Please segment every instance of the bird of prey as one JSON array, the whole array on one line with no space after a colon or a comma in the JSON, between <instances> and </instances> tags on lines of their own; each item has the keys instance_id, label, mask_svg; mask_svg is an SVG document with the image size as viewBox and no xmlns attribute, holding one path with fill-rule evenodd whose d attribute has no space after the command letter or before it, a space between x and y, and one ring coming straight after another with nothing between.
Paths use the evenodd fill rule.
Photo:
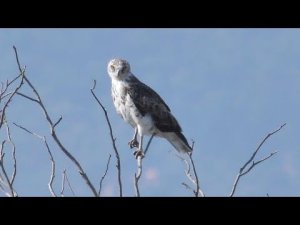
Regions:
<instances>
[{"instance_id":1,"label":"bird of prey","mask_svg":"<svg viewBox=\"0 0 300 225\"><path fill-rule=\"evenodd\" d=\"M153 135L167 139L175 148L179 152L187 153L192 151L192 149L189 145L176 118L172 114L170 109L161 97L151 88L142 82L131 73L130 65L125 59L111 59L108 64L107 70L112 82L112 86L111 87L113 102L117 112L121 117L135 129L133 139L128 143L130 148L137 147L137 151L134 153L136 157L140 156L144 157L143 148L143 139L144 135ZM139 142L137 139L137 135L139 135Z\"/></svg>"}]
</instances>

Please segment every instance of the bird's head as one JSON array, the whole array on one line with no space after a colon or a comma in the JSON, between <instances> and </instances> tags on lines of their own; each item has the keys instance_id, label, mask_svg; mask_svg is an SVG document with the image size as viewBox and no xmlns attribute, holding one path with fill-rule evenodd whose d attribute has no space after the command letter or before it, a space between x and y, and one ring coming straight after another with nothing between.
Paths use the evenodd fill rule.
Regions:
<instances>
[{"instance_id":1,"label":"bird's head","mask_svg":"<svg viewBox=\"0 0 300 225\"><path fill-rule=\"evenodd\" d=\"M120 59L113 59L109 61L107 69L109 76L113 79L118 80L122 80L126 78L126 77L130 75L130 65L126 60Z\"/></svg>"}]
</instances>

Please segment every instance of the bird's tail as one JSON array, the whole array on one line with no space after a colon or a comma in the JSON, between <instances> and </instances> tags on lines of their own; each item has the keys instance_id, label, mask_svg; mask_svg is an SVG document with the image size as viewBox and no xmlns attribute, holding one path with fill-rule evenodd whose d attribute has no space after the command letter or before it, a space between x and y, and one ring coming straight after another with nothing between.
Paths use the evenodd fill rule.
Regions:
<instances>
[{"instance_id":1,"label":"bird's tail","mask_svg":"<svg viewBox=\"0 0 300 225\"><path fill-rule=\"evenodd\" d=\"M165 132L164 135L165 138L174 146L177 151L183 153L187 153L192 151L192 149L189 145L186 138L185 137L181 132Z\"/></svg>"}]
</instances>

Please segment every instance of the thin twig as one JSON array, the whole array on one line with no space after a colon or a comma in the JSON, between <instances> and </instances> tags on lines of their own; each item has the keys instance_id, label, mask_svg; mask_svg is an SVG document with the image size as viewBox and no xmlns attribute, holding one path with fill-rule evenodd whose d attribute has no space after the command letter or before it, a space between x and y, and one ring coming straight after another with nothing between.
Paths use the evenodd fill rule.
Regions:
<instances>
[{"instance_id":1,"label":"thin twig","mask_svg":"<svg viewBox=\"0 0 300 225\"><path fill-rule=\"evenodd\" d=\"M19 92L15 93L23 97L28 99L37 103L39 103L39 101L22 93Z\"/></svg>"},{"instance_id":2,"label":"thin twig","mask_svg":"<svg viewBox=\"0 0 300 225\"><path fill-rule=\"evenodd\" d=\"M44 142L45 145L48 153L50 157L51 165L51 172L50 179L48 185L49 190L52 196L55 197L56 197L56 195L54 191L52 186L55 176L55 161L49 146L47 142L46 137L44 136L39 135L34 132L33 132L22 126L15 123L13 123L14 125L30 134L40 139Z\"/></svg>"},{"instance_id":3,"label":"thin twig","mask_svg":"<svg viewBox=\"0 0 300 225\"><path fill-rule=\"evenodd\" d=\"M149 148L153 138L155 135L154 133L153 133L150 138L147 144L146 148L144 152L144 156L145 156Z\"/></svg>"},{"instance_id":4,"label":"thin twig","mask_svg":"<svg viewBox=\"0 0 300 225\"><path fill-rule=\"evenodd\" d=\"M72 187L68 178L68 176L65 169L65 178L69 188L71 191L73 196L75 196L75 193Z\"/></svg>"},{"instance_id":5,"label":"thin twig","mask_svg":"<svg viewBox=\"0 0 300 225\"><path fill-rule=\"evenodd\" d=\"M61 122L62 118L62 117L61 115L57 122L53 125L53 129L54 128Z\"/></svg>"},{"instance_id":6,"label":"thin twig","mask_svg":"<svg viewBox=\"0 0 300 225\"><path fill-rule=\"evenodd\" d=\"M106 169L105 172L100 181L100 185L98 194L100 198L100 194L102 189L102 185L103 181L107 174L110 162L111 156L111 154L109 154L109 157L106 165Z\"/></svg>"},{"instance_id":7,"label":"thin twig","mask_svg":"<svg viewBox=\"0 0 300 225\"><path fill-rule=\"evenodd\" d=\"M203 191L201 190L200 185L199 179L197 174L194 162L192 156L192 152L191 153L187 153L188 156L191 163L191 164L189 162L184 158L178 154L175 154L178 158L182 160L186 165L186 168L185 173L188 179L196 186L195 190L193 189L189 186L192 190L196 198L197 197L203 197L205 196ZM195 178L194 179L191 173L191 166L192 165L193 173ZM194 145L194 141L192 141L192 149L193 151ZM183 186L187 187L185 183L182 183Z\"/></svg>"},{"instance_id":8,"label":"thin twig","mask_svg":"<svg viewBox=\"0 0 300 225\"><path fill-rule=\"evenodd\" d=\"M52 121L45 106L44 105L42 100L39 94L35 88L29 80L25 75L23 72L22 81L24 77L24 79L26 83L27 83L34 93L37 101L35 101L41 108L47 121L48 121L50 128L51 136L62 151L77 167L79 171L79 173L85 181L88 186L91 190L94 195L94 196L98 196L97 192L95 188L92 184L87 175L80 164L76 159L63 145L59 139L55 131L54 123ZM17 61L20 70L21 72L21 67L19 61L17 51L15 47L14 48L14 49Z\"/></svg>"},{"instance_id":9,"label":"thin twig","mask_svg":"<svg viewBox=\"0 0 300 225\"><path fill-rule=\"evenodd\" d=\"M194 195L195 193L196 192L192 189L194 188L192 188L187 184L183 182L181 184L187 189L192 191L193 193Z\"/></svg>"},{"instance_id":10,"label":"thin twig","mask_svg":"<svg viewBox=\"0 0 300 225\"><path fill-rule=\"evenodd\" d=\"M66 169L64 169L62 175L62 183L61 192L60 192L62 197L64 197L65 182L65 175Z\"/></svg>"},{"instance_id":11,"label":"thin twig","mask_svg":"<svg viewBox=\"0 0 300 225\"><path fill-rule=\"evenodd\" d=\"M199 179L197 173L195 166L194 161L192 157L192 155L193 151L189 152L191 153L188 153L189 158L191 162L192 166L195 179L196 187L195 196L198 197L199 197L199 195L202 197L204 197L204 194L200 187ZM193 150L195 142L193 140L192 143L192 150Z\"/></svg>"},{"instance_id":12,"label":"thin twig","mask_svg":"<svg viewBox=\"0 0 300 225\"><path fill-rule=\"evenodd\" d=\"M19 61L19 59L16 47L14 45L13 48L14 50L17 63L17 64L19 68L20 73L22 74L22 69L20 65L21 65Z\"/></svg>"},{"instance_id":13,"label":"thin twig","mask_svg":"<svg viewBox=\"0 0 300 225\"><path fill-rule=\"evenodd\" d=\"M25 72L25 68L24 70L20 69L21 75L21 80L17 87L15 89L11 94L9 97L9 98L4 105L4 108L3 106L0 120L0 129L1 129L5 117L5 113L7 108L9 104L12 100L12 99L16 94L20 88L21 88L24 83Z\"/></svg>"},{"instance_id":14,"label":"thin twig","mask_svg":"<svg viewBox=\"0 0 300 225\"><path fill-rule=\"evenodd\" d=\"M106 119L106 121L108 125L110 133L110 136L115 154L117 162L116 166L118 171L118 176L119 190L119 194L121 198L122 196L122 190L121 173L121 162L118 150L117 149L115 142L116 138L114 138L114 137L111 124L109 119L107 111L95 94L94 91L96 87L96 80L94 80L93 85L93 86L90 90L93 96L103 111Z\"/></svg>"},{"instance_id":15,"label":"thin twig","mask_svg":"<svg viewBox=\"0 0 300 225\"><path fill-rule=\"evenodd\" d=\"M11 85L21 76L23 75L21 74L17 76L13 79L14 80L8 81L8 79L5 85L5 86L4 88L4 84L2 81L1 84L0 98L0 102L7 96L13 93L14 92L10 92L5 94L5 93L8 89L10 85Z\"/></svg>"},{"instance_id":16,"label":"thin twig","mask_svg":"<svg viewBox=\"0 0 300 225\"><path fill-rule=\"evenodd\" d=\"M0 101L4 99L6 97L12 94L14 92L9 92L5 94L1 94L0 97Z\"/></svg>"},{"instance_id":17,"label":"thin twig","mask_svg":"<svg viewBox=\"0 0 300 225\"><path fill-rule=\"evenodd\" d=\"M13 186L14 181L16 176L17 171L17 167L16 152L16 147L13 141L12 140L11 136L10 129L6 121L5 122L7 134L7 137L9 142L12 146L12 150L13 166L13 171L10 181L11 185Z\"/></svg>"},{"instance_id":18,"label":"thin twig","mask_svg":"<svg viewBox=\"0 0 300 225\"><path fill-rule=\"evenodd\" d=\"M135 173L134 182L135 180L134 184L135 184L136 197L140 197L139 185L138 184L140 178L142 174L142 157L140 154L137 158L137 173Z\"/></svg>"},{"instance_id":19,"label":"thin twig","mask_svg":"<svg viewBox=\"0 0 300 225\"><path fill-rule=\"evenodd\" d=\"M273 152L268 156L260 160L255 162L254 159L256 155L267 139L282 129L286 124L285 122L284 124L274 131L268 134L258 146L250 158L241 168L235 179L234 183L233 184L232 190L229 196L231 197L233 196L235 192L239 181L241 177L249 172L258 164L268 159L278 152ZM244 172L245 168L252 162L252 165L245 171Z\"/></svg>"},{"instance_id":20,"label":"thin twig","mask_svg":"<svg viewBox=\"0 0 300 225\"><path fill-rule=\"evenodd\" d=\"M9 98L5 104L2 110L2 114L0 120L0 130L2 126L5 116L6 109L11 101L12 99L18 91L22 86L24 83L25 67L22 71L20 64L18 64L19 69L20 73L20 75L13 79L13 80L9 82L7 80L6 85L6 87L4 91L5 92L8 87L9 86L16 80L20 77L21 77L21 81L20 82L13 92L11 94ZM13 46L15 50L16 53L16 49L15 46ZM17 60L18 62L18 58L16 54ZM2 93L3 95L3 92Z\"/></svg>"},{"instance_id":21,"label":"thin twig","mask_svg":"<svg viewBox=\"0 0 300 225\"><path fill-rule=\"evenodd\" d=\"M54 191L52 186L55 176L55 163L54 158L51 152L47 142L45 136L43 136L43 139L50 157L51 163L51 172L50 179L48 183L48 186L49 190L53 197L56 197L56 195Z\"/></svg>"},{"instance_id":22,"label":"thin twig","mask_svg":"<svg viewBox=\"0 0 300 225\"><path fill-rule=\"evenodd\" d=\"M64 194L63 194L65 187L65 181L66 181L71 191L73 196L75 196L75 193L72 188L71 185L67 176L66 169L64 169L62 175L62 184L61 195L63 198Z\"/></svg>"},{"instance_id":23,"label":"thin twig","mask_svg":"<svg viewBox=\"0 0 300 225\"><path fill-rule=\"evenodd\" d=\"M264 158L260 160L255 162L253 161L251 165L245 172L241 173L241 177L242 176L246 174L252 170L255 166L264 161L268 159L277 153L277 151L275 152L270 153L270 155L269 155Z\"/></svg>"},{"instance_id":24,"label":"thin twig","mask_svg":"<svg viewBox=\"0 0 300 225\"><path fill-rule=\"evenodd\" d=\"M190 160L192 164L193 171L195 176L196 182L196 189L195 196L198 197L200 188L199 185L199 181L197 173L195 167L194 162L192 156L193 151L189 152L191 153L188 153ZM192 150L193 150L195 142L193 140L192 143Z\"/></svg>"}]
</instances>

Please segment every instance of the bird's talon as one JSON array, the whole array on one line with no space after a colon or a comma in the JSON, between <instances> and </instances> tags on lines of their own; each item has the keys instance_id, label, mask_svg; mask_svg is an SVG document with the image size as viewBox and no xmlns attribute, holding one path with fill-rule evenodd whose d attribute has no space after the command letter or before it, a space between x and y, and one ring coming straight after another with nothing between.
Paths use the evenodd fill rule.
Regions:
<instances>
[{"instance_id":1,"label":"bird's talon","mask_svg":"<svg viewBox=\"0 0 300 225\"><path fill-rule=\"evenodd\" d=\"M136 150L135 152L134 150L134 155L136 159L140 156L142 157L140 158L144 158L144 155L145 157L143 150Z\"/></svg>"},{"instance_id":2,"label":"bird's talon","mask_svg":"<svg viewBox=\"0 0 300 225\"><path fill-rule=\"evenodd\" d=\"M139 144L137 140L135 139L131 140L128 144L130 147L131 148L138 147L138 143Z\"/></svg>"}]
</instances>

